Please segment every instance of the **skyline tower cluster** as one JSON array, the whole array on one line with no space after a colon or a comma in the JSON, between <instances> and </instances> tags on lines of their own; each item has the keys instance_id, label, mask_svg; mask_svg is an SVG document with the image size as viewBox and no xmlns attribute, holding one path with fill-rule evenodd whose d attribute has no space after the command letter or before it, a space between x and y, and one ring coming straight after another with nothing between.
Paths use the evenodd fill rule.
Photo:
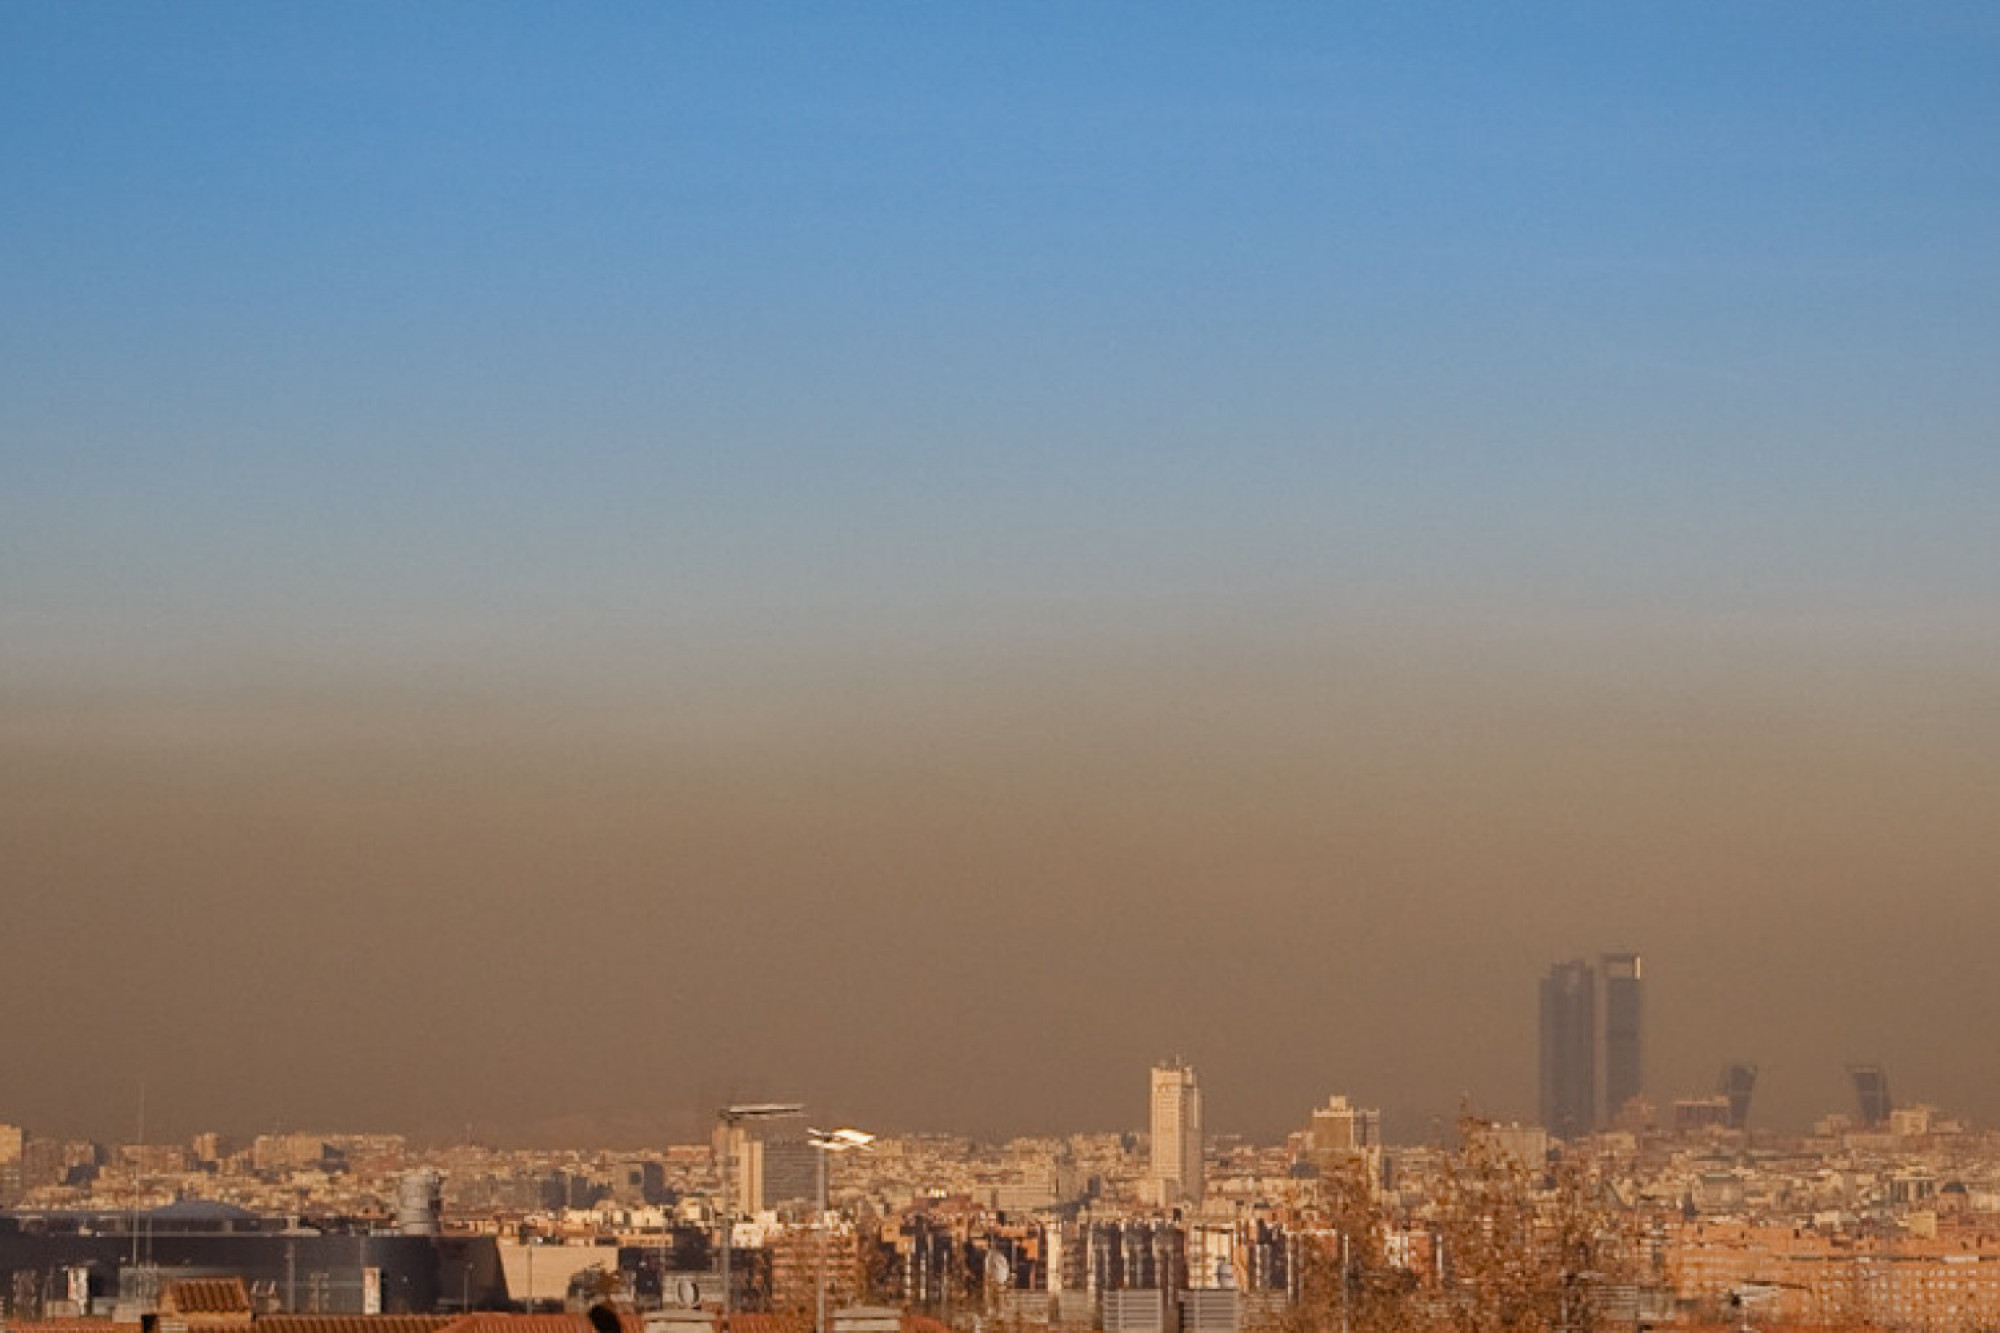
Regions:
<instances>
[{"instance_id":1,"label":"skyline tower cluster","mask_svg":"<svg viewBox=\"0 0 2000 1333\"><path fill-rule=\"evenodd\" d=\"M1632 952L1605 952L1594 959L1576 959L1556 964L1540 984L1540 1123L1556 1138L1576 1138L1604 1127L1643 1090L1643 967L1640 955Z\"/></svg>"}]
</instances>

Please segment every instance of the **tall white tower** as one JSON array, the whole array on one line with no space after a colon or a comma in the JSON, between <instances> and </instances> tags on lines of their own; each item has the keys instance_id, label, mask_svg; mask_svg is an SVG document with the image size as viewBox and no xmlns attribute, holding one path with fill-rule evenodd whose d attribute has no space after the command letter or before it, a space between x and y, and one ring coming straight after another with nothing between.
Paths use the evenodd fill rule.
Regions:
<instances>
[{"instance_id":1,"label":"tall white tower","mask_svg":"<svg viewBox=\"0 0 2000 1333\"><path fill-rule=\"evenodd\" d=\"M1158 1204L1169 1207L1184 1202L1197 1204L1203 1199L1204 1181L1201 1098L1194 1069L1176 1060L1153 1068L1151 1075L1151 1104L1150 1181Z\"/></svg>"}]
</instances>

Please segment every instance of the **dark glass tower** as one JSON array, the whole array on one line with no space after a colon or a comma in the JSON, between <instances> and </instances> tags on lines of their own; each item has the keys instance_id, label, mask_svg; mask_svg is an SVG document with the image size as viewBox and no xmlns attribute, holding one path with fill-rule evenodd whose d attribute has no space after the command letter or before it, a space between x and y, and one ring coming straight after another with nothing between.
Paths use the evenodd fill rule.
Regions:
<instances>
[{"instance_id":1,"label":"dark glass tower","mask_svg":"<svg viewBox=\"0 0 2000 1333\"><path fill-rule=\"evenodd\" d=\"M1577 1138L1605 1127L1632 1100L1641 1095L1643 1084L1643 973L1640 955L1628 951L1601 954L1595 962L1581 958L1555 965L1540 984L1540 1108L1542 1125L1558 1138Z\"/></svg>"},{"instance_id":2,"label":"dark glass tower","mask_svg":"<svg viewBox=\"0 0 2000 1333\"><path fill-rule=\"evenodd\" d=\"M1729 1100L1729 1128L1740 1131L1746 1128L1758 1071L1754 1064L1736 1063L1725 1066L1720 1081L1720 1090Z\"/></svg>"},{"instance_id":3,"label":"dark glass tower","mask_svg":"<svg viewBox=\"0 0 2000 1333\"><path fill-rule=\"evenodd\" d=\"M1643 1049L1642 1042L1643 992L1642 964L1638 953L1604 953L1599 960L1603 1002L1600 1116L1607 1122L1618 1115L1642 1090Z\"/></svg>"},{"instance_id":4,"label":"dark glass tower","mask_svg":"<svg viewBox=\"0 0 2000 1333\"><path fill-rule=\"evenodd\" d=\"M1589 1134L1595 1127L1597 1069L1596 1060L1596 990L1594 973L1588 961L1577 960L1556 965L1540 984L1540 1113L1543 1126L1554 1136L1567 1139Z\"/></svg>"},{"instance_id":5,"label":"dark glass tower","mask_svg":"<svg viewBox=\"0 0 2000 1333\"><path fill-rule=\"evenodd\" d=\"M1888 1122L1893 1107L1886 1073L1881 1066L1872 1064L1855 1064L1848 1067L1859 1105L1861 1127L1870 1129L1879 1128Z\"/></svg>"}]
</instances>

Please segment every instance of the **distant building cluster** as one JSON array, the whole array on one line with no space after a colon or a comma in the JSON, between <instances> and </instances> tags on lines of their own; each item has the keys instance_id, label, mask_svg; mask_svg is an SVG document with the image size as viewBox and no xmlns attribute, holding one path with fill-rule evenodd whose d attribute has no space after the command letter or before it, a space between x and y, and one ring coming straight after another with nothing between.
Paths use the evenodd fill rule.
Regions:
<instances>
[{"instance_id":1,"label":"distant building cluster","mask_svg":"<svg viewBox=\"0 0 2000 1333\"><path fill-rule=\"evenodd\" d=\"M419 1149L396 1135L267 1134L240 1144L210 1133L184 1143L103 1145L0 1129L0 1322L18 1333L220 1333L221 1325L267 1325L263 1333L510 1333L508 1318L577 1319L595 1306L621 1312L623 1333L761 1333L942 1333L943 1329L1203 1333L1352 1329L1363 1314L1397 1328L1485 1327L1477 1303L1510 1282L1542 1327L1691 1329L1782 1324L1942 1333L2000 1327L2000 1136L1974 1131L1928 1105L1895 1105L1881 1066L1851 1066L1856 1108L1789 1138L1753 1128L1754 1064L1726 1063L1712 1095L1683 1098L1657 1117L1643 1093L1644 990L1639 955L1614 952L1554 966L1540 984L1541 1122L1464 1120L1448 1139L1408 1146L1386 1141L1380 1112L1334 1092L1282 1143L1261 1145L1207 1131L1196 1069L1176 1058L1149 1071L1144 1130L982 1144L944 1134L894 1137L809 1129L795 1105L728 1108L710 1141L626 1153ZM585 1333L591 1326L542 1323L512 1333Z\"/></svg>"}]
</instances>

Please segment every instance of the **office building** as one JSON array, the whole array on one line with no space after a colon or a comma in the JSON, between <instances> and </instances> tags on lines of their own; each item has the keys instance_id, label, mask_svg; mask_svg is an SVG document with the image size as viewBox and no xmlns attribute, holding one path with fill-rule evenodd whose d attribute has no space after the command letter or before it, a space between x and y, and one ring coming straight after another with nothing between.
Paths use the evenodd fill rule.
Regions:
<instances>
[{"instance_id":1,"label":"office building","mask_svg":"<svg viewBox=\"0 0 2000 1333\"><path fill-rule=\"evenodd\" d=\"M1628 951L1602 954L1595 962L1582 958L1555 965L1540 984L1540 1115L1542 1123L1559 1140L1578 1137L1606 1127L1643 1089L1643 969L1640 955Z\"/></svg>"},{"instance_id":2,"label":"office building","mask_svg":"<svg viewBox=\"0 0 2000 1333\"><path fill-rule=\"evenodd\" d=\"M761 1125L738 1125L726 1129L726 1144L731 1156L733 1207L736 1216L746 1218L780 1210L787 1205L813 1205L817 1194L817 1154L803 1134L788 1126L774 1132Z\"/></svg>"},{"instance_id":3,"label":"office building","mask_svg":"<svg viewBox=\"0 0 2000 1333\"><path fill-rule=\"evenodd\" d=\"M1542 1125L1555 1137L1566 1139L1588 1134L1595 1128L1597 1072L1596 977L1586 959L1557 964L1540 983L1540 1117Z\"/></svg>"},{"instance_id":4,"label":"office building","mask_svg":"<svg viewBox=\"0 0 2000 1333\"><path fill-rule=\"evenodd\" d=\"M1678 1099L1671 1106L1671 1129L1677 1135L1701 1134L1730 1128L1731 1103L1726 1095L1719 1094L1710 1097Z\"/></svg>"},{"instance_id":5,"label":"office building","mask_svg":"<svg viewBox=\"0 0 2000 1333\"><path fill-rule=\"evenodd\" d=\"M1330 1097L1328 1104L1313 1111L1308 1132L1309 1151L1316 1156L1364 1152L1381 1146L1380 1111L1353 1106L1345 1096L1336 1094Z\"/></svg>"},{"instance_id":6,"label":"office building","mask_svg":"<svg viewBox=\"0 0 2000 1333\"><path fill-rule=\"evenodd\" d=\"M0 1124L0 1204L12 1203L19 1197L25 1187L25 1152L28 1141L25 1131L17 1126Z\"/></svg>"},{"instance_id":7,"label":"office building","mask_svg":"<svg viewBox=\"0 0 2000 1333\"><path fill-rule=\"evenodd\" d=\"M1149 1180L1156 1202L1167 1208L1183 1202L1200 1203L1204 1189L1204 1176L1201 1099L1194 1069L1177 1060L1154 1068L1151 1073L1151 1124Z\"/></svg>"},{"instance_id":8,"label":"office building","mask_svg":"<svg viewBox=\"0 0 2000 1333\"><path fill-rule=\"evenodd\" d=\"M1886 1073L1881 1066L1873 1064L1854 1064L1847 1068L1856 1094L1862 1128L1872 1130L1888 1125L1893 1107Z\"/></svg>"},{"instance_id":9,"label":"office building","mask_svg":"<svg viewBox=\"0 0 2000 1333\"><path fill-rule=\"evenodd\" d=\"M1629 1102L1640 1096L1642 1087L1642 1055L1643 978L1642 961L1635 952L1604 953L1599 960L1601 1011L1602 1057L1599 1063L1601 1080L1598 1107L1599 1125L1609 1123L1620 1115Z\"/></svg>"},{"instance_id":10,"label":"office building","mask_svg":"<svg viewBox=\"0 0 2000 1333\"><path fill-rule=\"evenodd\" d=\"M1719 1092L1729 1101L1728 1128L1735 1130L1746 1130L1758 1071L1756 1064L1734 1063L1724 1067L1719 1082Z\"/></svg>"},{"instance_id":11,"label":"office building","mask_svg":"<svg viewBox=\"0 0 2000 1333\"><path fill-rule=\"evenodd\" d=\"M1479 1147L1489 1160L1496 1162L1509 1162L1522 1170L1538 1173L1545 1169L1550 1155L1550 1133L1545 1127L1533 1125L1523 1125L1517 1122L1503 1123L1475 1122L1468 1130L1467 1147Z\"/></svg>"},{"instance_id":12,"label":"office building","mask_svg":"<svg viewBox=\"0 0 2000 1333\"><path fill-rule=\"evenodd\" d=\"M1383 1156L1379 1110L1353 1106L1345 1096L1335 1094L1327 1105L1313 1110L1304 1143L1307 1156L1322 1175L1357 1168L1372 1191L1381 1185Z\"/></svg>"}]
</instances>

